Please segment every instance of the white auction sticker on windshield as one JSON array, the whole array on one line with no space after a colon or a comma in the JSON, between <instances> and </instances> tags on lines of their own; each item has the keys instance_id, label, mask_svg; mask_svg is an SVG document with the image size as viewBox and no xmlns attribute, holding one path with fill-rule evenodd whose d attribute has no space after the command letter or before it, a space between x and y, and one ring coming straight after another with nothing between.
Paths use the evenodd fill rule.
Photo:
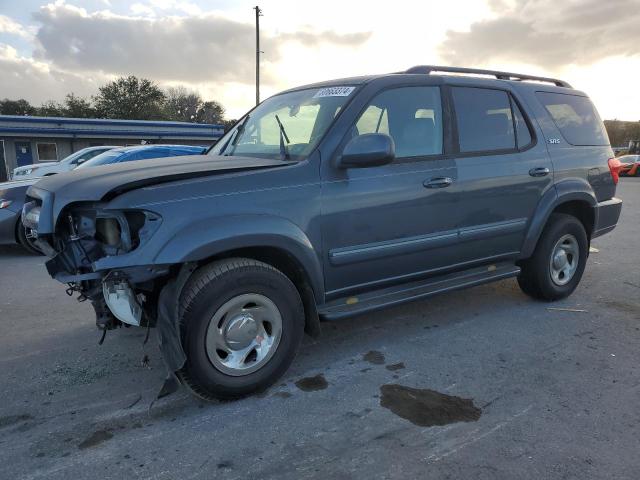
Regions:
<instances>
[{"instance_id":1,"label":"white auction sticker on windshield","mask_svg":"<svg viewBox=\"0 0 640 480\"><path fill-rule=\"evenodd\" d=\"M340 86L338 87L329 87L320 89L314 96L314 98L326 97L339 96L349 96L356 88L352 86Z\"/></svg>"}]
</instances>

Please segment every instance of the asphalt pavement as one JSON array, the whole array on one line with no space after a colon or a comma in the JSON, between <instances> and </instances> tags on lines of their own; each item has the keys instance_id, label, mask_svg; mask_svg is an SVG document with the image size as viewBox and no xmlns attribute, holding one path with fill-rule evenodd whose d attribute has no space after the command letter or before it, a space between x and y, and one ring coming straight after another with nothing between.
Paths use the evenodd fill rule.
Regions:
<instances>
[{"instance_id":1,"label":"asphalt pavement","mask_svg":"<svg viewBox=\"0 0 640 480\"><path fill-rule=\"evenodd\" d=\"M206 404L181 391L151 404L165 376L154 338L144 347L145 330L131 328L109 332L101 347L91 307L65 295L64 286L48 278L42 259L22 252L19 247L0 247L0 479L235 479L256 478L301 479L421 478L440 479L640 479L640 238L640 179L622 179L617 193L625 202L619 227L612 233L596 240L581 284L571 298L552 304L534 301L521 293L514 278L343 321L324 324L321 339L305 339L297 360L281 382L263 394L235 402Z\"/></svg>"}]
</instances>

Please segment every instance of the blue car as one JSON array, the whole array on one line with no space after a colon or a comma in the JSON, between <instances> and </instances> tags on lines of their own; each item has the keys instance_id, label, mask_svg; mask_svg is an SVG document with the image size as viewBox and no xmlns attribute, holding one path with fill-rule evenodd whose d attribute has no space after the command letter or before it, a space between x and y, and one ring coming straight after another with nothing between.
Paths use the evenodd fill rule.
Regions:
<instances>
[{"instance_id":1,"label":"blue car","mask_svg":"<svg viewBox=\"0 0 640 480\"><path fill-rule=\"evenodd\" d=\"M197 155L205 152L206 147L198 146L174 145L148 145L140 146L138 145L113 149L96 156L76 168L89 168L102 165L157 158L161 158L174 156Z\"/></svg>"},{"instance_id":2,"label":"blue car","mask_svg":"<svg viewBox=\"0 0 640 480\"><path fill-rule=\"evenodd\" d=\"M22 226L20 222L20 217L27 189L40 179L35 179L0 183L0 245L19 243L31 253L41 253L34 243L35 237L34 232ZM76 167L79 168L87 168L104 165L156 158L203 154L208 147L198 146L174 145L138 145L128 147L114 148L98 155Z\"/></svg>"}]
</instances>

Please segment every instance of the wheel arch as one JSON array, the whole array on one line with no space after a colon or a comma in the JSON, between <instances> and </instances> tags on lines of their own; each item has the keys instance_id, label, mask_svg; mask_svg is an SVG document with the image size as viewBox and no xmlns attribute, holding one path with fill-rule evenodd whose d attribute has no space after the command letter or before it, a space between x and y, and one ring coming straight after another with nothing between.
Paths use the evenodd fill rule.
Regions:
<instances>
[{"instance_id":1,"label":"wheel arch","mask_svg":"<svg viewBox=\"0 0 640 480\"><path fill-rule=\"evenodd\" d=\"M223 224L212 223L208 225L195 224L183 229L180 233L168 241L155 257L154 264L191 264L204 265L216 260L235 257L248 258L264 262L283 272L295 285L303 301L305 309L305 331L312 336L319 334L319 321L315 305L324 302L324 286L321 263L313 244L306 234L299 227L288 220L280 217L245 215L233 217L225 217Z\"/></svg>"},{"instance_id":2,"label":"wheel arch","mask_svg":"<svg viewBox=\"0 0 640 480\"><path fill-rule=\"evenodd\" d=\"M554 213L563 213L572 215L580 220L586 231L589 242L596 222L596 211L597 199L589 183L584 180L569 179L556 184L554 189L549 189L540 201L531 221L521 250L520 259L529 258L533 253L542 232L550 217Z\"/></svg>"}]
</instances>

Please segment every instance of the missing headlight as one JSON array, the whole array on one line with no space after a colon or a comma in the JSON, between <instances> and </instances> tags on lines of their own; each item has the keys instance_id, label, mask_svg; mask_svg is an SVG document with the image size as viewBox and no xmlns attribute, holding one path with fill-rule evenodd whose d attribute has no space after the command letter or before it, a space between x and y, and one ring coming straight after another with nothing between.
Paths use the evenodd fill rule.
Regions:
<instances>
[{"instance_id":1,"label":"missing headlight","mask_svg":"<svg viewBox=\"0 0 640 480\"><path fill-rule=\"evenodd\" d=\"M116 247L120 246L121 241L122 229L117 219L113 217L96 218L96 240L112 247Z\"/></svg>"}]
</instances>

